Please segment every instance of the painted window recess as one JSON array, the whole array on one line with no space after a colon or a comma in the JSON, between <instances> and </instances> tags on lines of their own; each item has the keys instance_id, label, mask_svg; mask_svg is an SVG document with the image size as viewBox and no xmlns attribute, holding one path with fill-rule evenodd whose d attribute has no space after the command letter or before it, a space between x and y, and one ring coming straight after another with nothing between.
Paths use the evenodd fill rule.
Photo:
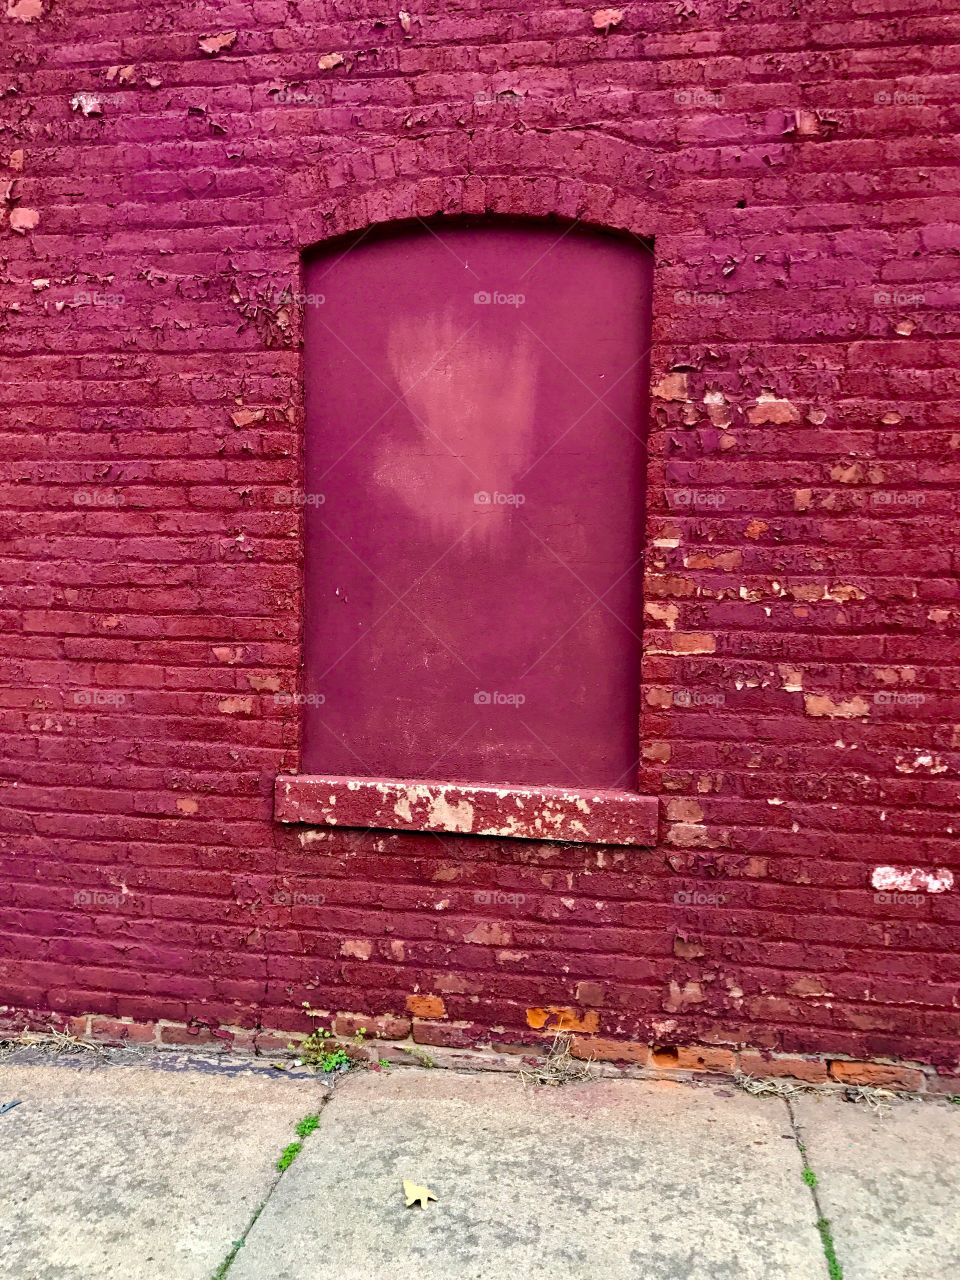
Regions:
<instances>
[{"instance_id":1,"label":"painted window recess","mask_svg":"<svg viewBox=\"0 0 960 1280\"><path fill-rule=\"evenodd\" d=\"M644 483L652 254L635 240L554 222L482 219L380 229L307 255L304 266L305 395L305 629L301 773L277 778L275 817L290 822L625 844L656 841L657 801L638 794Z\"/></svg>"}]
</instances>

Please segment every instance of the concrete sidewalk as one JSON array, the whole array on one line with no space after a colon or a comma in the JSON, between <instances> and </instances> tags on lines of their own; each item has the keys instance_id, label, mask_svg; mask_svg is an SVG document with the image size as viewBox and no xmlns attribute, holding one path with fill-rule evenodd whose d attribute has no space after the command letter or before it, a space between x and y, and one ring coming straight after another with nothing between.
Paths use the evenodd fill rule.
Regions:
<instances>
[{"instance_id":1,"label":"concrete sidewalk","mask_svg":"<svg viewBox=\"0 0 960 1280\"><path fill-rule=\"evenodd\" d=\"M384 1275L396 1280L480 1280L511 1276L579 1280L943 1280L960 1277L960 1108L945 1103L895 1102L881 1114L833 1095L753 1098L725 1082L698 1084L605 1078L555 1089L525 1085L514 1076L403 1068L347 1075L332 1091L317 1077L234 1061L127 1052L58 1060L19 1050L0 1063L0 1102L21 1102L0 1117L0 1277L21 1280L223 1280L314 1280L319 1275L348 1280ZM319 1113L319 1122L284 1173L276 1165L302 1118ZM403 1179L429 1187L438 1197L425 1208L404 1206Z\"/></svg>"}]
</instances>

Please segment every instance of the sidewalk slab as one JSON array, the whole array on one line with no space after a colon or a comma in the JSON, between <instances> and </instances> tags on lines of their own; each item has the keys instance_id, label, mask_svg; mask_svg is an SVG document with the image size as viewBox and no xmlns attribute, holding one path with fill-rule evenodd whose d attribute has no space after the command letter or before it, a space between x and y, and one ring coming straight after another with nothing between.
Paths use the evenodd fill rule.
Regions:
<instances>
[{"instance_id":1,"label":"sidewalk slab","mask_svg":"<svg viewBox=\"0 0 960 1280\"><path fill-rule=\"evenodd\" d=\"M14 1065L0 1061L0 1104L20 1098L21 1104L0 1117L0 1278L15 1280L209 1280L273 1185L279 1152L295 1138L294 1126L302 1116L317 1109L325 1091L313 1080L289 1080L254 1071L235 1072L159 1069L144 1065Z\"/></svg>"},{"instance_id":2,"label":"sidewalk slab","mask_svg":"<svg viewBox=\"0 0 960 1280\"><path fill-rule=\"evenodd\" d=\"M515 1078L404 1069L346 1078L322 1114L321 1123L275 1191L231 1268L229 1280L315 1280L318 1274L351 1280L381 1275L397 1280L539 1280L822 1280L826 1270L813 1205L783 1101L754 1098L728 1088L696 1087L671 1082L603 1080L556 1089L527 1086ZM439 1198L424 1209L403 1207L402 1179L429 1186Z\"/></svg>"},{"instance_id":3,"label":"sidewalk slab","mask_svg":"<svg viewBox=\"0 0 960 1280\"><path fill-rule=\"evenodd\" d=\"M818 1193L825 1217L829 1219L845 1280L954 1280L960 1277L960 1107L908 1101L891 1106L878 1114L864 1105L810 1097L793 1102L794 1112L810 1165L818 1176Z\"/></svg>"}]
</instances>

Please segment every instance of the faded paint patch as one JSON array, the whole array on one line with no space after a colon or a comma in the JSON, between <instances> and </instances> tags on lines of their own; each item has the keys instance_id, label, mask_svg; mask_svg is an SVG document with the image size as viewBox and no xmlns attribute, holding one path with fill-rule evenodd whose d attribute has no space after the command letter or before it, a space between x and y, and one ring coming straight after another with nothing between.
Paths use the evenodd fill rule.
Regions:
<instances>
[{"instance_id":1,"label":"faded paint patch","mask_svg":"<svg viewBox=\"0 0 960 1280\"><path fill-rule=\"evenodd\" d=\"M8 0L7 9L7 17L30 23L43 16L41 0Z\"/></svg>"},{"instance_id":2,"label":"faded paint patch","mask_svg":"<svg viewBox=\"0 0 960 1280\"><path fill-rule=\"evenodd\" d=\"M230 715L241 714L251 714L253 709L253 701L252 697L232 696L220 700L218 703L218 709L221 713Z\"/></svg>"},{"instance_id":3,"label":"faded paint patch","mask_svg":"<svg viewBox=\"0 0 960 1280\"><path fill-rule=\"evenodd\" d=\"M469 833L473 830L474 814L473 806L466 799L453 803L448 801L445 794L441 793L433 799L426 822L431 826L437 826L449 831Z\"/></svg>"},{"instance_id":4,"label":"faded paint patch","mask_svg":"<svg viewBox=\"0 0 960 1280\"><path fill-rule=\"evenodd\" d=\"M678 606L671 604L662 604L656 601L648 601L644 607L645 614L653 620L665 623L668 630L674 630L679 612Z\"/></svg>"},{"instance_id":5,"label":"faded paint patch","mask_svg":"<svg viewBox=\"0 0 960 1280\"><path fill-rule=\"evenodd\" d=\"M10 211L9 222L10 229L18 234L24 235L29 231L34 230L39 223L40 217L38 210L27 208L19 207Z\"/></svg>"},{"instance_id":6,"label":"faded paint patch","mask_svg":"<svg viewBox=\"0 0 960 1280\"><path fill-rule=\"evenodd\" d=\"M526 788L407 782L393 779L368 779L309 775L295 776L279 775L275 789L275 814L278 821L400 830L441 831L522 839L633 845L655 843L659 810L657 798L626 791L577 792L556 788ZM236 713L240 700L233 697L222 702L220 709Z\"/></svg>"},{"instance_id":7,"label":"faded paint patch","mask_svg":"<svg viewBox=\"0 0 960 1280\"><path fill-rule=\"evenodd\" d=\"M901 756L897 757L895 768L898 773L911 774L920 771L928 772L933 775L938 775L947 772L947 765L940 756L933 753L920 751L916 753L913 760L908 760Z\"/></svg>"},{"instance_id":8,"label":"faded paint patch","mask_svg":"<svg viewBox=\"0 0 960 1280\"><path fill-rule=\"evenodd\" d=\"M473 498L477 491L513 493L533 455L536 393L543 350L525 333L497 338L486 332L463 332L450 316L405 317L391 326L387 347L391 372L413 419L412 427L384 436L373 473L377 484L389 490L415 515L444 537L465 536L484 543L507 532L513 517L511 506L488 504L478 508Z\"/></svg>"},{"instance_id":9,"label":"faded paint patch","mask_svg":"<svg viewBox=\"0 0 960 1280\"><path fill-rule=\"evenodd\" d=\"M808 693L804 695L804 710L807 715L817 718L823 717L838 718L864 718L870 715L870 704L863 698L858 696L845 701L836 701L825 695L819 695Z\"/></svg>"},{"instance_id":10,"label":"faded paint patch","mask_svg":"<svg viewBox=\"0 0 960 1280\"><path fill-rule=\"evenodd\" d=\"M373 943L367 940L355 939L345 939L340 946L340 955L361 960L369 960L373 951Z\"/></svg>"},{"instance_id":11,"label":"faded paint patch","mask_svg":"<svg viewBox=\"0 0 960 1280\"><path fill-rule=\"evenodd\" d=\"M651 394L656 398L668 401L685 401L688 397L687 374L682 373L669 373L659 380L651 389Z\"/></svg>"},{"instance_id":12,"label":"faded paint patch","mask_svg":"<svg viewBox=\"0 0 960 1280\"><path fill-rule=\"evenodd\" d=\"M623 10L609 8L595 11L592 16L592 22L595 29L607 33L622 22L624 15Z\"/></svg>"},{"instance_id":13,"label":"faded paint patch","mask_svg":"<svg viewBox=\"0 0 960 1280\"><path fill-rule=\"evenodd\" d=\"M512 941L512 937L508 929L495 922L484 922L476 926L464 935L464 941L482 944L495 945L509 945Z\"/></svg>"},{"instance_id":14,"label":"faded paint patch","mask_svg":"<svg viewBox=\"0 0 960 1280\"><path fill-rule=\"evenodd\" d=\"M692 980L685 982L682 987L672 979L669 984L669 992L663 1003L663 1008L669 1012L678 1012L690 1005L704 1002L705 996L701 984Z\"/></svg>"},{"instance_id":15,"label":"faded paint patch","mask_svg":"<svg viewBox=\"0 0 960 1280\"><path fill-rule=\"evenodd\" d=\"M101 101L93 95L79 91L71 99L70 103L72 111L80 111L84 117L99 116L103 114Z\"/></svg>"},{"instance_id":16,"label":"faded paint patch","mask_svg":"<svg viewBox=\"0 0 960 1280\"><path fill-rule=\"evenodd\" d=\"M794 404L788 400L780 398L768 391L764 391L759 395L755 406L748 411L746 416L753 425L771 424L776 425L783 425L800 421L800 413Z\"/></svg>"},{"instance_id":17,"label":"faded paint patch","mask_svg":"<svg viewBox=\"0 0 960 1280\"><path fill-rule=\"evenodd\" d=\"M928 870L921 868L901 868L884 865L875 868L872 874L871 882L874 888L882 891L942 893L952 889L954 884L954 875L949 869Z\"/></svg>"}]
</instances>

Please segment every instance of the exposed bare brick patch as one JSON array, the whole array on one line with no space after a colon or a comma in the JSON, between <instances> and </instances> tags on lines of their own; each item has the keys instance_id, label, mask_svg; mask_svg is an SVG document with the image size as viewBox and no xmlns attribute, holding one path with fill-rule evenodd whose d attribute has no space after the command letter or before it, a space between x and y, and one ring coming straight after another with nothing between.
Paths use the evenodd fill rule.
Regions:
<instances>
[{"instance_id":1,"label":"exposed bare brick patch","mask_svg":"<svg viewBox=\"0 0 960 1280\"><path fill-rule=\"evenodd\" d=\"M406 1008L408 1012L416 1017L427 1019L442 1018L446 1017L446 1010L444 1001L441 997L434 995L409 995L406 1000Z\"/></svg>"},{"instance_id":2,"label":"exposed bare brick patch","mask_svg":"<svg viewBox=\"0 0 960 1280\"><path fill-rule=\"evenodd\" d=\"M738 1056L738 1066L743 1073L760 1078L791 1078L811 1084L823 1084L828 1082L830 1078L826 1063L798 1058L775 1058L742 1051Z\"/></svg>"},{"instance_id":3,"label":"exposed bare brick patch","mask_svg":"<svg viewBox=\"0 0 960 1280\"><path fill-rule=\"evenodd\" d=\"M571 1055L579 1059L609 1062L622 1062L645 1067L650 1062L651 1052L649 1046L638 1042L620 1041L598 1037L574 1036L571 1045Z\"/></svg>"},{"instance_id":4,"label":"exposed bare brick patch","mask_svg":"<svg viewBox=\"0 0 960 1280\"><path fill-rule=\"evenodd\" d=\"M737 1065L736 1055L728 1050L709 1047L685 1046L670 1046L652 1049L650 1060L650 1065L660 1071L683 1071L733 1074Z\"/></svg>"},{"instance_id":5,"label":"exposed bare brick patch","mask_svg":"<svg viewBox=\"0 0 960 1280\"><path fill-rule=\"evenodd\" d=\"M924 1084L924 1074L918 1070L905 1067L867 1062L833 1061L828 1065L831 1078L845 1084L871 1086L902 1089L913 1092L920 1090Z\"/></svg>"},{"instance_id":6,"label":"exposed bare brick patch","mask_svg":"<svg viewBox=\"0 0 960 1280\"><path fill-rule=\"evenodd\" d=\"M545 1008L538 1007L528 1008L526 1012L527 1025L533 1029L552 1033L558 1031L574 1031L592 1033L599 1029L600 1021L599 1013L593 1009L580 1012L573 1008L567 1007L550 1006Z\"/></svg>"}]
</instances>

